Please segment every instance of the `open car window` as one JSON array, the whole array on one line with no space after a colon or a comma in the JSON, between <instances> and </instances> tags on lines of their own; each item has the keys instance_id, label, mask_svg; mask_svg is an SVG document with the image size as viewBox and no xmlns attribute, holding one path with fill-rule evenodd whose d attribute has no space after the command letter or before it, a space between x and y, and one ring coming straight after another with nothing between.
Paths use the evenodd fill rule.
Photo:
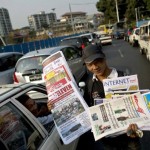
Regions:
<instances>
[{"instance_id":1,"label":"open car window","mask_svg":"<svg viewBox=\"0 0 150 150\"><path fill-rule=\"evenodd\" d=\"M8 103L0 107L0 136L1 142L5 145L5 149L15 150L20 149L31 149L35 150L39 148L43 141L44 140L42 136L39 132L32 124L22 112L10 102L8 102Z\"/></svg>"}]
</instances>

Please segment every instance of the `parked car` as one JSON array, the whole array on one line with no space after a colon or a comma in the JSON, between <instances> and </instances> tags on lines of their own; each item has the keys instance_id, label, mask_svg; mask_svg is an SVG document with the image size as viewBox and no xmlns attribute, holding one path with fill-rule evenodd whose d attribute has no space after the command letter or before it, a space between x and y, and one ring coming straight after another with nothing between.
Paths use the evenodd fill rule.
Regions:
<instances>
[{"instance_id":1,"label":"parked car","mask_svg":"<svg viewBox=\"0 0 150 150\"><path fill-rule=\"evenodd\" d=\"M101 35L100 36L101 43L102 45L107 44L112 44L112 39L111 35L107 34L103 34Z\"/></svg>"},{"instance_id":2,"label":"parked car","mask_svg":"<svg viewBox=\"0 0 150 150\"><path fill-rule=\"evenodd\" d=\"M82 37L87 37L90 43L93 44L100 46L102 48L101 40L100 40L98 35L94 33L87 33L79 35Z\"/></svg>"},{"instance_id":3,"label":"parked car","mask_svg":"<svg viewBox=\"0 0 150 150\"><path fill-rule=\"evenodd\" d=\"M80 54L79 55L79 51L76 47L72 46L57 46L59 47L54 47L30 52L25 55L21 58L19 59L15 67L14 80L15 83L20 83L18 82L24 83L28 82L37 83L44 83L44 78L42 65L42 61L46 58L52 54L56 53L54 52L62 51L74 76L77 83L81 80L81 79L86 73L86 67Z\"/></svg>"},{"instance_id":4,"label":"parked car","mask_svg":"<svg viewBox=\"0 0 150 150\"><path fill-rule=\"evenodd\" d=\"M19 97L27 93L29 97L35 100L36 103L47 103L47 99L48 99L46 90L44 86L28 83L24 83L26 84L11 84L0 86L0 143L1 147L0 149L5 150L20 150L18 149L27 150L59 150L75 150L77 146L78 142L78 139L74 140L74 141L67 145L64 145L57 131L53 121L48 124L44 126L43 126L35 116L19 102Z\"/></svg>"},{"instance_id":5,"label":"parked car","mask_svg":"<svg viewBox=\"0 0 150 150\"><path fill-rule=\"evenodd\" d=\"M139 42L140 52L141 54L145 54L147 59L150 61L150 21L147 21L147 22L141 25L140 27L139 38Z\"/></svg>"},{"instance_id":6,"label":"parked car","mask_svg":"<svg viewBox=\"0 0 150 150\"><path fill-rule=\"evenodd\" d=\"M22 57L23 55L22 53L14 52L6 52L4 53L0 53L0 85L5 84L13 83L13 75L16 63L18 60L18 59Z\"/></svg>"},{"instance_id":7,"label":"parked car","mask_svg":"<svg viewBox=\"0 0 150 150\"><path fill-rule=\"evenodd\" d=\"M61 47L63 45L71 45L75 46L80 49L81 52L82 50L82 49L86 47L86 46L90 44L89 39L87 37L83 36L72 36L74 37L70 37L62 39L60 43Z\"/></svg>"},{"instance_id":8,"label":"parked car","mask_svg":"<svg viewBox=\"0 0 150 150\"><path fill-rule=\"evenodd\" d=\"M133 30L129 37L129 43L133 46L138 46L139 42L139 33L140 29L138 28L137 28L133 29Z\"/></svg>"}]
</instances>

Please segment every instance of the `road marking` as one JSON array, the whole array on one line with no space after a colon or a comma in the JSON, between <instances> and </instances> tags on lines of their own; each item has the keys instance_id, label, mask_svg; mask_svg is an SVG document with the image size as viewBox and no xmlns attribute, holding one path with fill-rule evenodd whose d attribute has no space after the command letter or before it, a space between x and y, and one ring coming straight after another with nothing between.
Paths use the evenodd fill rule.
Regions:
<instances>
[{"instance_id":1,"label":"road marking","mask_svg":"<svg viewBox=\"0 0 150 150\"><path fill-rule=\"evenodd\" d=\"M121 57L123 58L124 56L120 49L118 51Z\"/></svg>"}]
</instances>

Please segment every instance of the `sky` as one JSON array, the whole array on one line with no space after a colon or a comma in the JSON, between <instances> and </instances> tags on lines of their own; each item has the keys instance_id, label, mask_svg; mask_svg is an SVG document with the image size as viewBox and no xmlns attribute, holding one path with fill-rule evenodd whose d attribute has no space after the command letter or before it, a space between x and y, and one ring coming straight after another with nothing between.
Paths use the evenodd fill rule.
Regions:
<instances>
[{"instance_id":1,"label":"sky","mask_svg":"<svg viewBox=\"0 0 150 150\"><path fill-rule=\"evenodd\" d=\"M14 29L21 28L27 26L29 26L27 17L33 14L41 13L39 12L41 11L45 11L45 13L49 13L54 11L51 9L55 8L55 12L57 16L57 19L60 19L61 15L65 14L66 12L70 12L69 7L69 2L71 5L71 11L73 12L78 11L82 11L87 13L88 15L91 14L97 13L96 4L97 1L98 3L98 0L0 0L0 8L6 8L9 12L9 14L13 28Z\"/></svg>"}]
</instances>

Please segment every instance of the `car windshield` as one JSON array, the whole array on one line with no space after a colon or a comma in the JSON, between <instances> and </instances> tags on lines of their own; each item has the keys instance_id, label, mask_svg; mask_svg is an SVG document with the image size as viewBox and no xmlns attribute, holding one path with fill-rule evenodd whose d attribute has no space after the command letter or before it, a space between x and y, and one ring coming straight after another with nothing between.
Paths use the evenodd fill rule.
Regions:
<instances>
[{"instance_id":1,"label":"car windshield","mask_svg":"<svg viewBox=\"0 0 150 150\"><path fill-rule=\"evenodd\" d=\"M23 59L19 61L16 67L16 72L24 73L26 71L35 70L35 69L40 71L43 72L42 69L42 61L49 56L45 55L42 55L44 56L36 56Z\"/></svg>"},{"instance_id":2,"label":"car windshield","mask_svg":"<svg viewBox=\"0 0 150 150\"><path fill-rule=\"evenodd\" d=\"M89 39L91 39L91 36L89 35L84 35Z\"/></svg>"}]
</instances>

